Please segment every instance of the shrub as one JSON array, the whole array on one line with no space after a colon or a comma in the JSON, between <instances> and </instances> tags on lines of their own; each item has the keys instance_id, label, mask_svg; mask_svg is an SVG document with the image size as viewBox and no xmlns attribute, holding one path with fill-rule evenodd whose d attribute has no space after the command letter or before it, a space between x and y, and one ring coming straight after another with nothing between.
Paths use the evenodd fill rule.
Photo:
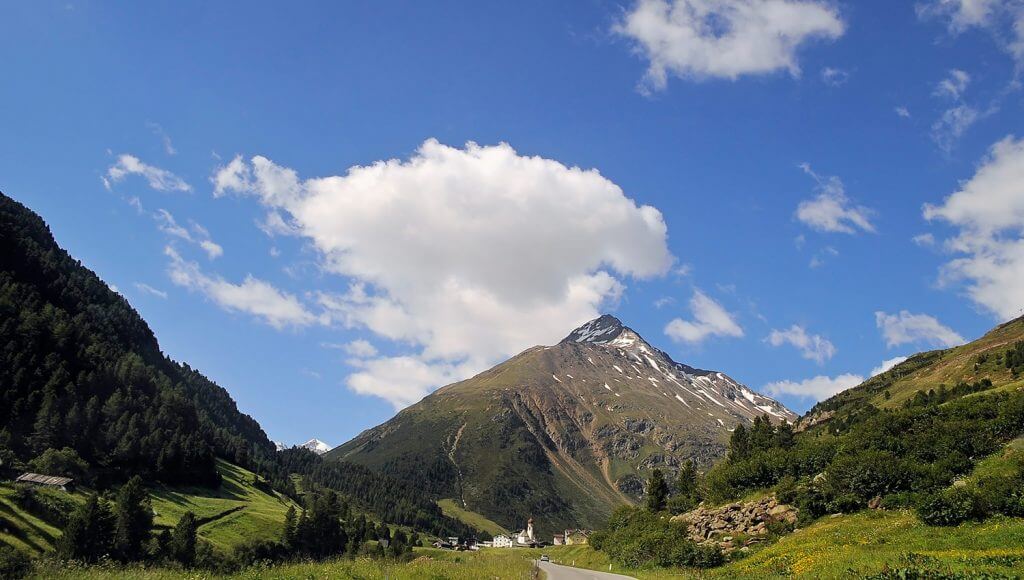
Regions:
<instances>
[{"instance_id":1,"label":"shrub","mask_svg":"<svg viewBox=\"0 0 1024 580\"><path fill-rule=\"evenodd\" d=\"M29 463L31 469L42 474L70 477L88 483L89 479L89 464L73 449L65 447L59 450L51 448L47 449Z\"/></svg>"},{"instance_id":2,"label":"shrub","mask_svg":"<svg viewBox=\"0 0 1024 580\"><path fill-rule=\"evenodd\" d=\"M981 519L985 514L978 497L973 490L966 487L954 487L933 495L922 503L917 509L917 513L920 519L928 525L945 526L953 526L972 519Z\"/></svg>"},{"instance_id":3,"label":"shrub","mask_svg":"<svg viewBox=\"0 0 1024 580\"><path fill-rule=\"evenodd\" d=\"M32 565L29 557L22 552L12 547L5 545L0 545L0 578L7 579L17 579L25 577L30 573Z\"/></svg>"},{"instance_id":4,"label":"shrub","mask_svg":"<svg viewBox=\"0 0 1024 580\"><path fill-rule=\"evenodd\" d=\"M621 565L634 568L679 566L708 567L720 564L723 560L722 554L716 547L700 546L689 539L687 525L673 522L649 512L626 507L616 510L610 518L607 528L592 535L590 542L593 547L604 552Z\"/></svg>"},{"instance_id":5,"label":"shrub","mask_svg":"<svg viewBox=\"0 0 1024 580\"><path fill-rule=\"evenodd\" d=\"M12 498L13 502L31 514L57 527L62 528L66 526L71 515L78 506L75 502L63 495L59 496L41 491L25 485L17 485Z\"/></svg>"}]
</instances>

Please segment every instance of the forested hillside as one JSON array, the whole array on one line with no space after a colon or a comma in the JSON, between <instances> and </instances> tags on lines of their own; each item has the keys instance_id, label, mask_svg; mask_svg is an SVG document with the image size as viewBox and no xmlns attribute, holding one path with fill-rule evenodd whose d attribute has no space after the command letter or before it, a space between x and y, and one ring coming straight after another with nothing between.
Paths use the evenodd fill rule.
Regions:
<instances>
[{"instance_id":1,"label":"forested hillside","mask_svg":"<svg viewBox=\"0 0 1024 580\"><path fill-rule=\"evenodd\" d=\"M90 488L105 489L139 475L145 482L216 487L220 482L215 459L220 458L260 474L277 490L297 498L291 475L299 473L308 484L340 491L358 507L388 521L435 533L465 533L465 525L444 516L434 502L422 498L406 483L349 463L325 463L312 452L296 448L279 453L255 420L239 411L228 392L188 366L164 357L150 328L124 298L60 247L41 218L14 200L0 193L0 468L7 477L22 469L71 476Z\"/></svg>"},{"instance_id":2,"label":"forested hillside","mask_svg":"<svg viewBox=\"0 0 1024 580\"><path fill-rule=\"evenodd\" d=\"M110 290L102 280L57 246L46 224L37 216L7 196L0 196L0 341L0 422L3 426L0 445L23 461L41 460L47 450L71 449L61 460L74 465L79 456L86 467L77 476L101 484L124 480L136 474L170 483L217 484L214 456L221 456L249 467L271 459L275 449L254 419L239 412L227 392L187 366L163 357L153 333L122 296Z\"/></svg>"},{"instance_id":3,"label":"forested hillside","mask_svg":"<svg viewBox=\"0 0 1024 580\"><path fill-rule=\"evenodd\" d=\"M985 457L999 453L1007 444L1024 434L1024 382L1019 378L1024 341L1024 318L1005 323L976 341L953 349L918 354L888 371L817 405L797 426L798 433L783 436L765 422L752 429L737 429L732 435L728 458L707 472L703 487L707 498L720 503L762 489L773 489L784 501L798 504L805 519L828 513L849 512L868 507L914 508L926 524L954 524L995 514L1024 517L1024 462L1010 462L1002 472L977 479L966 478Z\"/></svg>"}]
</instances>

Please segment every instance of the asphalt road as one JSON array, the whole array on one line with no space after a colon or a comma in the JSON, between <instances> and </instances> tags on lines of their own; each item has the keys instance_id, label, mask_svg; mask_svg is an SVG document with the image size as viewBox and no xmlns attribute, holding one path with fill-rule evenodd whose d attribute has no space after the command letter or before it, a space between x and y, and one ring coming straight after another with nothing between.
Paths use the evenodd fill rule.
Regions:
<instances>
[{"instance_id":1,"label":"asphalt road","mask_svg":"<svg viewBox=\"0 0 1024 580\"><path fill-rule=\"evenodd\" d=\"M538 562L540 568L546 575L546 580L617 580L632 579L633 577L605 572L601 572L559 565L548 562Z\"/></svg>"}]
</instances>

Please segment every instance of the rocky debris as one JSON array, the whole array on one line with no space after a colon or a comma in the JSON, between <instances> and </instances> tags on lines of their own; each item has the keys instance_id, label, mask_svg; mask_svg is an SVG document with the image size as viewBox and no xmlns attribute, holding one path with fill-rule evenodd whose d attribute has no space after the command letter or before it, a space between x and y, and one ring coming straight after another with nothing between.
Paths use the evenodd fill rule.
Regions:
<instances>
[{"instance_id":1,"label":"rocky debris","mask_svg":"<svg viewBox=\"0 0 1024 580\"><path fill-rule=\"evenodd\" d=\"M647 434L655 429L654 423L646 419L642 419L638 420L634 419L626 419L624 422L625 428L629 431L641 434Z\"/></svg>"},{"instance_id":2,"label":"rocky debris","mask_svg":"<svg viewBox=\"0 0 1024 580\"><path fill-rule=\"evenodd\" d=\"M835 415L834 411L818 411L805 416L799 419L794 426L794 431L799 433L817 425L825 422L831 419Z\"/></svg>"},{"instance_id":3,"label":"rocky debris","mask_svg":"<svg viewBox=\"0 0 1024 580\"><path fill-rule=\"evenodd\" d=\"M627 474L615 482L615 484L618 490L626 494L636 497L642 497L644 490L644 481L639 477L634 474Z\"/></svg>"},{"instance_id":4,"label":"rocky debris","mask_svg":"<svg viewBox=\"0 0 1024 580\"><path fill-rule=\"evenodd\" d=\"M690 538L696 542L704 544L711 543L716 544L726 553L733 550L763 541L769 532L768 525L777 521L792 525L796 522L799 511L796 507L781 503L772 495L759 500L742 503L733 503L716 508L699 507L687 513L674 516L671 521L688 523Z\"/></svg>"}]
</instances>

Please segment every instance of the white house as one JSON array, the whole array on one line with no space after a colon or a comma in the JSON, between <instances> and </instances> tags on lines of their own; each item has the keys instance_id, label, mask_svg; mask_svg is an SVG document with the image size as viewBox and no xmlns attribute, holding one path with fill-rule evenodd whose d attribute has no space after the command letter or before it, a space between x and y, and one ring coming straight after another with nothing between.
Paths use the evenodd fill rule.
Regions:
<instances>
[{"instance_id":1,"label":"white house","mask_svg":"<svg viewBox=\"0 0 1024 580\"><path fill-rule=\"evenodd\" d=\"M501 534L493 538L492 546L496 548L510 548L514 546L513 538L507 535Z\"/></svg>"}]
</instances>

